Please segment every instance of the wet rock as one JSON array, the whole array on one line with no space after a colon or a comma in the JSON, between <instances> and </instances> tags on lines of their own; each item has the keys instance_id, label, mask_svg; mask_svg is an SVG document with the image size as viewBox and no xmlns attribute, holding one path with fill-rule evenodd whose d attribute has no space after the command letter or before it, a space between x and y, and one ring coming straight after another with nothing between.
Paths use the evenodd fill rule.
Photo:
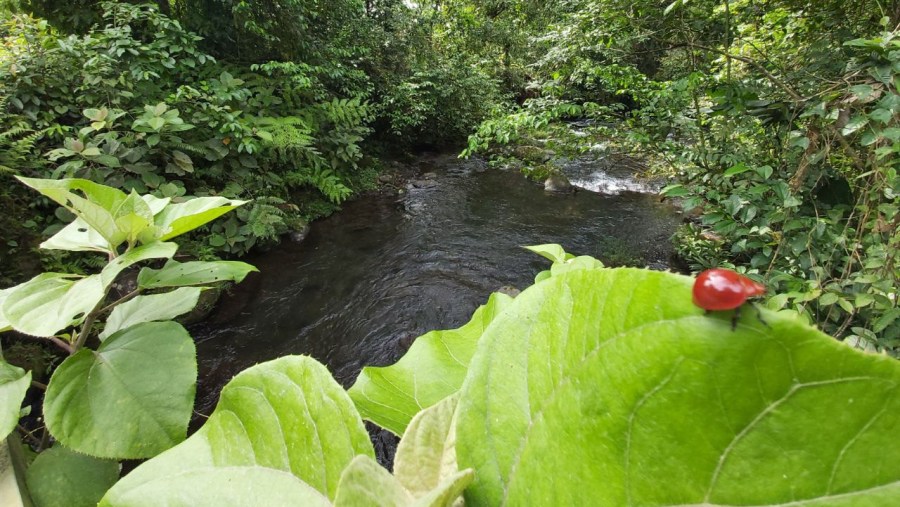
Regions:
<instances>
[{"instance_id":1,"label":"wet rock","mask_svg":"<svg viewBox=\"0 0 900 507\"><path fill-rule=\"evenodd\" d=\"M523 161L533 163L546 163L552 158L553 154L541 147L528 145L520 145L522 146L517 146L513 152L514 157Z\"/></svg>"},{"instance_id":2,"label":"wet rock","mask_svg":"<svg viewBox=\"0 0 900 507\"><path fill-rule=\"evenodd\" d=\"M300 243L304 241L308 235L310 231L309 225L304 225L301 229L289 232L288 235L290 240L295 243Z\"/></svg>"},{"instance_id":3,"label":"wet rock","mask_svg":"<svg viewBox=\"0 0 900 507\"><path fill-rule=\"evenodd\" d=\"M397 343L399 348L404 352L408 350L414 342L418 336L418 335L412 332L404 332L397 337Z\"/></svg>"},{"instance_id":4,"label":"wet rock","mask_svg":"<svg viewBox=\"0 0 900 507\"><path fill-rule=\"evenodd\" d=\"M514 298L518 296L522 292L514 286L504 285L506 286L502 286L495 291L496 292L504 294Z\"/></svg>"},{"instance_id":5,"label":"wet rock","mask_svg":"<svg viewBox=\"0 0 900 507\"><path fill-rule=\"evenodd\" d=\"M557 193L574 193L575 188L564 175L557 173L555 174L551 174L544 183L544 188L546 192Z\"/></svg>"}]
</instances>

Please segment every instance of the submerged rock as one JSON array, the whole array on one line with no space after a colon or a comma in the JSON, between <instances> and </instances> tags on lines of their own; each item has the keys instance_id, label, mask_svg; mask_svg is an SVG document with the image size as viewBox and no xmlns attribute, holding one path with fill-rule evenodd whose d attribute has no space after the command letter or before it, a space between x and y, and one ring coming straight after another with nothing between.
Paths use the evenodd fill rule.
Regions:
<instances>
[{"instance_id":1,"label":"submerged rock","mask_svg":"<svg viewBox=\"0 0 900 507\"><path fill-rule=\"evenodd\" d=\"M308 235L310 231L309 225L306 225L298 230L292 231L288 233L290 240L295 243L299 243L303 242Z\"/></svg>"},{"instance_id":2,"label":"submerged rock","mask_svg":"<svg viewBox=\"0 0 900 507\"><path fill-rule=\"evenodd\" d=\"M559 193L571 193L575 191L575 187L570 182L567 177L558 173L550 175L544 183L544 188L546 192Z\"/></svg>"}]
</instances>

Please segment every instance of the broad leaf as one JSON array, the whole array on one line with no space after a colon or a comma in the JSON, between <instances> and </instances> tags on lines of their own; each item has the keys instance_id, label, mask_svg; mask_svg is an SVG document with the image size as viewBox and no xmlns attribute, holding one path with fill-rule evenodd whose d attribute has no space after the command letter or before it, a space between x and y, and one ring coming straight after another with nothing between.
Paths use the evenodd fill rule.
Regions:
<instances>
[{"instance_id":1,"label":"broad leaf","mask_svg":"<svg viewBox=\"0 0 900 507\"><path fill-rule=\"evenodd\" d=\"M81 507L96 506L107 490L119 479L119 464L114 461L95 458L74 452L57 444L52 448L40 453L26 472L27 487L36 507Z\"/></svg>"},{"instance_id":2,"label":"broad leaf","mask_svg":"<svg viewBox=\"0 0 900 507\"><path fill-rule=\"evenodd\" d=\"M484 505L893 505L900 502L900 445L892 434L900 424L900 364L892 359L858 352L785 315L762 311L763 324L751 310L732 328L730 311L707 315L691 303L692 279L672 274L630 269L573 271L551 278L524 291L484 332L462 389L457 418L457 457L461 467L474 467L478 480L466 491L467 505Z\"/></svg>"},{"instance_id":3,"label":"broad leaf","mask_svg":"<svg viewBox=\"0 0 900 507\"><path fill-rule=\"evenodd\" d=\"M75 251L94 251L106 253L112 252L109 242L101 235L80 218L77 218L66 226L49 239L40 244L40 248L47 249Z\"/></svg>"},{"instance_id":4,"label":"broad leaf","mask_svg":"<svg viewBox=\"0 0 900 507\"><path fill-rule=\"evenodd\" d=\"M246 203L246 201L233 200L222 197L204 197L193 199L183 203L169 205L153 218L158 229L159 239L164 241L185 233L215 219L233 209Z\"/></svg>"},{"instance_id":5,"label":"broad leaf","mask_svg":"<svg viewBox=\"0 0 900 507\"><path fill-rule=\"evenodd\" d=\"M45 396L44 411L48 429L57 440L73 450L94 456L108 458L135 459L153 456L184 440L193 405L197 370L194 342L183 327L173 322L150 322L133 326L113 334L101 344L97 351L83 349L66 359L57 369L52 377Z\"/></svg>"},{"instance_id":6,"label":"broad leaf","mask_svg":"<svg viewBox=\"0 0 900 507\"><path fill-rule=\"evenodd\" d=\"M22 403L27 390L31 384L31 373L11 365L0 359L0 438L6 438L15 428L20 418Z\"/></svg>"},{"instance_id":7,"label":"broad leaf","mask_svg":"<svg viewBox=\"0 0 900 507\"><path fill-rule=\"evenodd\" d=\"M16 176L21 181L74 213L98 233L114 248L121 244L125 240L127 235L117 227L113 213L128 196L119 190L82 179L66 179L56 180L25 178ZM79 191L81 195L72 192Z\"/></svg>"},{"instance_id":8,"label":"broad leaf","mask_svg":"<svg viewBox=\"0 0 900 507\"><path fill-rule=\"evenodd\" d=\"M100 503L100 507L156 507L163 505L171 507L220 506L284 506L327 507L331 506L328 498L296 477L287 472L258 466L235 466L233 467L201 468L170 476L163 476L150 480L130 489L122 489L117 485Z\"/></svg>"},{"instance_id":9,"label":"broad leaf","mask_svg":"<svg viewBox=\"0 0 900 507\"><path fill-rule=\"evenodd\" d=\"M15 330L25 334L41 337L52 337L65 328L79 324L86 316L105 297L105 289L100 275L94 275L82 278L76 278L72 275L57 273L44 273L10 290L2 304L2 314Z\"/></svg>"},{"instance_id":10,"label":"broad leaf","mask_svg":"<svg viewBox=\"0 0 900 507\"><path fill-rule=\"evenodd\" d=\"M239 481L229 483L219 476L234 467L263 467L290 473L332 499L342 471L356 455L375 456L368 435L347 394L333 379L325 367L309 357L288 356L250 368L236 376L222 391L218 405L204 426L184 443L141 465L110 490L105 500L108 505L123 505L123 499L135 497L134 491L152 491L156 502L164 504L190 494L199 485L178 479L189 474L200 474L210 480L214 478L223 495L230 491L239 496L248 485Z\"/></svg>"},{"instance_id":11,"label":"broad leaf","mask_svg":"<svg viewBox=\"0 0 900 507\"><path fill-rule=\"evenodd\" d=\"M455 448L455 421L454 417L459 397L457 393L417 414L407 428L397 448L394 463L394 474L407 491L416 497L421 497L439 486L441 482L458 472Z\"/></svg>"},{"instance_id":12,"label":"broad leaf","mask_svg":"<svg viewBox=\"0 0 900 507\"><path fill-rule=\"evenodd\" d=\"M357 456L342 474L335 501L334 507L450 507L458 500L467 485L471 483L474 476L471 470L461 473L455 474L434 490L417 498L404 488L400 482L372 459L366 456Z\"/></svg>"},{"instance_id":13,"label":"broad leaf","mask_svg":"<svg viewBox=\"0 0 900 507\"><path fill-rule=\"evenodd\" d=\"M138 277L138 283L141 288L146 289L175 287L195 285L203 285L223 281L229 281L240 282L251 272L259 271L253 266L239 261L213 261L209 262L197 261L182 263L175 261L169 261L163 268L158 270L149 268L142 269Z\"/></svg>"},{"instance_id":14,"label":"broad leaf","mask_svg":"<svg viewBox=\"0 0 900 507\"><path fill-rule=\"evenodd\" d=\"M11 289L2 305L2 314L15 330L30 335L44 337L54 336L60 331L68 327L80 324L84 319L105 297L107 288L123 270L138 262L155 258L170 258L176 251L178 246L173 243L156 243L136 248L110 261L99 274L76 279L73 275L54 273L44 273L25 283Z\"/></svg>"},{"instance_id":15,"label":"broad leaf","mask_svg":"<svg viewBox=\"0 0 900 507\"><path fill-rule=\"evenodd\" d=\"M459 390L465 377L470 359L474 353L477 342L484 330L498 314L502 313L513 299L503 294L494 293L486 304L476 310L470 322L455 330L433 331L418 338L400 361L390 367L367 367L363 369L349 393L361 415L398 435L402 435L412 418L423 409L433 405Z\"/></svg>"},{"instance_id":16,"label":"broad leaf","mask_svg":"<svg viewBox=\"0 0 900 507\"><path fill-rule=\"evenodd\" d=\"M410 424L397 449L394 465L394 472L398 480L413 497L428 505L452 505L474 478L474 472L470 469L460 472L457 465L455 447L455 416L458 400L458 393L419 413Z\"/></svg>"},{"instance_id":17,"label":"broad leaf","mask_svg":"<svg viewBox=\"0 0 900 507\"><path fill-rule=\"evenodd\" d=\"M105 328L99 337L103 341L109 336L118 331L143 322L162 321L170 320L192 310L196 305L202 289L201 288L182 288L166 293L143 296L139 296L114 308L107 320Z\"/></svg>"},{"instance_id":18,"label":"broad leaf","mask_svg":"<svg viewBox=\"0 0 900 507\"><path fill-rule=\"evenodd\" d=\"M537 254L555 263L560 262L564 262L569 258L569 254L558 244L547 244L543 245L527 246L524 248Z\"/></svg>"},{"instance_id":19,"label":"broad leaf","mask_svg":"<svg viewBox=\"0 0 900 507\"><path fill-rule=\"evenodd\" d=\"M104 284L104 288L114 281L117 276L125 269L135 264L146 260L163 258L170 259L174 256L178 248L177 244L169 242L155 242L135 248L112 260L105 266L101 272L101 276Z\"/></svg>"},{"instance_id":20,"label":"broad leaf","mask_svg":"<svg viewBox=\"0 0 900 507\"><path fill-rule=\"evenodd\" d=\"M404 507L412 504L413 498L402 486L398 480L371 458L366 456L357 456L343 472L337 491L335 499L335 507Z\"/></svg>"},{"instance_id":21,"label":"broad leaf","mask_svg":"<svg viewBox=\"0 0 900 507\"><path fill-rule=\"evenodd\" d=\"M0 291L0 332L8 331L12 328L11 324L5 316L3 310L4 304L8 296L12 291L16 287L13 287L1 290Z\"/></svg>"}]
</instances>

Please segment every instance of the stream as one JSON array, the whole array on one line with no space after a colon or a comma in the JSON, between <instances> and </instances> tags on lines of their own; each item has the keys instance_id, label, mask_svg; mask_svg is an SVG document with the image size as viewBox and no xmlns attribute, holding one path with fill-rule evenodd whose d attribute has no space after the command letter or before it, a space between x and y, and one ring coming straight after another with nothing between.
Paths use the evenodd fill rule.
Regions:
<instances>
[{"instance_id":1,"label":"stream","mask_svg":"<svg viewBox=\"0 0 900 507\"><path fill-rule=\"evenodd\" d=\"M343 387L350 387L363 365L389 365L401 357L415 337L432 330L459 327L492 292L506 285L522 289L531 284L536 273L546 268L549 262L521 248L525 245L559 243L570 253L593 255L610 265L630 264L666 270L672 254L669 238L681 219L672 207L659 201L655 185L634 179L633 165L621 160L583 160L566 163L563 172L581 189L573 194L550 194L517 172L486 168L483 162L441 155L424 157L416 164L419 174L402 192L368 195L348 203L337 214L314 223L303 243L284 242L273 250L246 259L260 269L226 295L206 322L191 329L197 341L199 361L198 411L210 414L222 386L242 369L287 354L307 354L324 363Z\"/></svg>"}]
</instances>

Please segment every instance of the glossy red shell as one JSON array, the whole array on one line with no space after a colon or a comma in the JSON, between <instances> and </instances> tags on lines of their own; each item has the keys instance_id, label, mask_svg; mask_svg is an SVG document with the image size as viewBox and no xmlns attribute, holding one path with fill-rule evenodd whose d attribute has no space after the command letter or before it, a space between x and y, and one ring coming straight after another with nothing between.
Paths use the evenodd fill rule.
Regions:
<instances>
[{"instance_id":1,"label":"glossy red shell","mask_svg":"<svg viewBox=\"0 0 900 507\"><path fill-rule=\"evenodd\" d=\"M698 275L692 290L694 304L704 309L717 311L734 309L739 307L750 297L761 295L765 293L765 287L747 277L730 270L717 268L704 271Z\"/></svg>"}]
</instances>

